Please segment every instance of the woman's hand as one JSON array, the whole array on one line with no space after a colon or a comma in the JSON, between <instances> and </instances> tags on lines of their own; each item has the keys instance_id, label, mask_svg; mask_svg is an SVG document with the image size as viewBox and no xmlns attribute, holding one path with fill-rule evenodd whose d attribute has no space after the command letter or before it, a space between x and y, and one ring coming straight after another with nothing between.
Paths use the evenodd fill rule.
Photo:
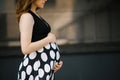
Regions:
<instances>
[{"instance_id":1,"label":"woman's hand","mask_svg":"<svg viewBox=\"0 0 120 80\"><path fill-rule=\"evenodd\" d=\"M53 69L55 73L57 71L62 67L63 63L61 60L59 63L55 64Z\"/></svg>"},{"instance_id":2,"label":"woman's hand","mask_svg":"<svg viewBox=\"0 0 120 80\"><path fill-rule=\"evenodd\" d=\"M56 36L52 33L48 33L47 39L48 38L50 43L52 43L56 42Z\"/></svg>"}]
</instances>

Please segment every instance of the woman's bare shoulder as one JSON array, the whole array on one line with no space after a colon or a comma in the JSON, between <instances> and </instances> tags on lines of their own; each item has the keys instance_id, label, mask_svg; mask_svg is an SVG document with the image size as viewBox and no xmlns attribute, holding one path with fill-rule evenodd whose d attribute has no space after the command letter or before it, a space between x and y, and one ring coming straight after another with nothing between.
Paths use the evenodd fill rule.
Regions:
<instances>
[{"instance_id":1,"label":"woman's bare shoulder","mask_svg":"<svg viewBox=\"0 0 120 80\"><path fill-rule=\"evenodd\" d=\"M21 16L19 24L20 28L24 28L22 29L26 28L30 28L31 27L32 29L34 22L34 20L31 14L27 12L28 13L23 13ZM24 27L25 26L27 27Z\"/></svg>"},{"instance_id":2,"label":"woman's bare shoulder","mask_svg":"<svg viewBox=\"0 0 120 80\"><path fill-rule=\"evenodd\" d=\"M26 20L26 18L29 22L29 20L33 20L33 16L29 13L27 12L22 14L20 19L22 19Z\"/></svg>"}]
</instances>

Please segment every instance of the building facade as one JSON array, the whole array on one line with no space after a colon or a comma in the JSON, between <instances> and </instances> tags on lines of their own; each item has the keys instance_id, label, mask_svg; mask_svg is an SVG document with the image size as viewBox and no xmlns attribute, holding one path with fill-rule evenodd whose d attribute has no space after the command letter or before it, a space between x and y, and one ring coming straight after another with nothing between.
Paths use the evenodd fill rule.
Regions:
<instances>
[{"instance_id":1,"label":"building facade","mask_svg":"<svg viewBox=\"0 0 120 80\"><path fill-rule=\"evenodd\" d=\"M56 34L58 39L58 43L60 44L83 43L98 43L115 42L119 42L120 40L120 30L119 32L120 26L119 22L120 20L120 7L118 2L117 4L117 0L74 0L48 0L48 1L44 9L39 10L40 15L44 17L44 19L48 21L52 28L52 32ZM10 0L12 1L6 0L1 0L0 5L0 23L1 21L0 27L1 27L0 31L0 35L1 39L0 40L0 44L3 45L12 46L19 45L19 30L16 19L15 10L16 9L15 6L17 0Z\"/></svg>"}]
</instances>

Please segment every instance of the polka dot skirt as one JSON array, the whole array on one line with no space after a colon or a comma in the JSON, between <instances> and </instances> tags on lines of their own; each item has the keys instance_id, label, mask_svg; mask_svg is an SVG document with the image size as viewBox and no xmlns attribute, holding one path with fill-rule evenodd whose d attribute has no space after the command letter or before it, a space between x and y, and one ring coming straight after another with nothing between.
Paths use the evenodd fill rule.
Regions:
<instances>
[{"instance_id":1,"label":"polka dot skirt","mask_svg":"<svg viewBox=\"0 0 120 80\"><path fill-rule=\"evenodd\" d=\"M60 55L58 46L54 43L51 43L47 45L39 50L35 52L33 52L29 54L24 56L23 60L20 65L19 68L18 75L18 79L16 80L54 80L53 66L60 60Z\"/></svg>"}]
</instances>

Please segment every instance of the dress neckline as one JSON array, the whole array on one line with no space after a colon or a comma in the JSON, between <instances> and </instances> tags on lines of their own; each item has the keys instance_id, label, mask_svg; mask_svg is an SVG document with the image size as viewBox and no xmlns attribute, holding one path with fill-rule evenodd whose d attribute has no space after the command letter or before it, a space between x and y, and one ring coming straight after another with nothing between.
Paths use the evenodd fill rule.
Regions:
<instances>
[{"instance_id":1,"label":"dress neckline","mask_svg":"<svg viewBox=\"0 0 120 80\"><path fill-rule=\"evenodd\" d=\"M30 12L34 14L34 15L40 19L41 19L43 18L39 15L36 15L33 11L29 10Z\"/></svg>"},{"instance_id":2,"label":"dress neckline","mask_svg":"<svg viewBox=\"0 0 120 80\"><path fill-rule=\"evenodd\" d=\"M39 19L43 21L47 26L47 27L50 26L40 15L38 17L33 11L29 10L29 12L30 12L34 15Z\"/></svg>"}]
</instances>

